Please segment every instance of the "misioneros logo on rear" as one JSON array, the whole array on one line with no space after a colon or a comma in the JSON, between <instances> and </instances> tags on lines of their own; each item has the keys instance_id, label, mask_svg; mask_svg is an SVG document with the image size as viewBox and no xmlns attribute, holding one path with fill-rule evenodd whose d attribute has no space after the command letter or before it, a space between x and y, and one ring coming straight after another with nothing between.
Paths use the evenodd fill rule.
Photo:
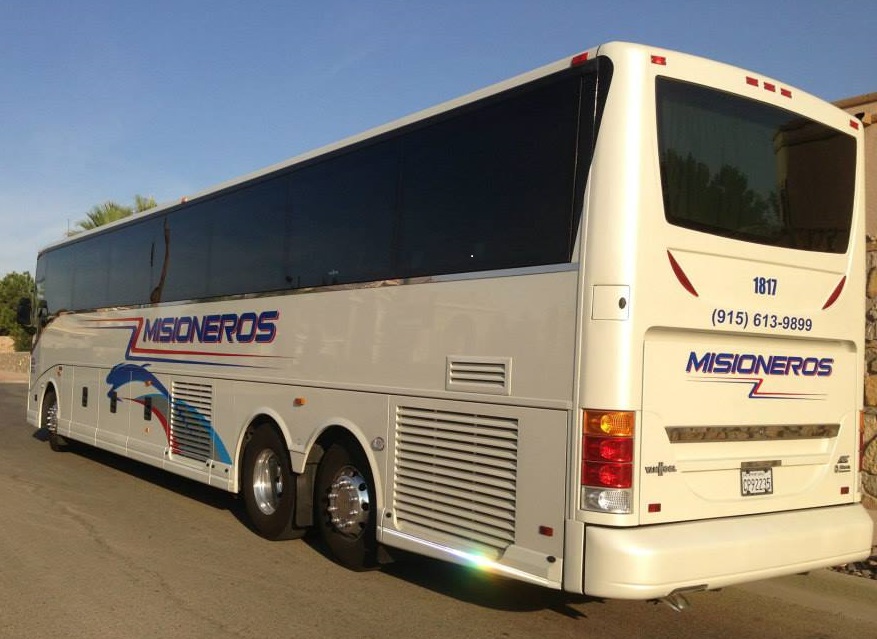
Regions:
<instances>
[{"instance_id":1,"label":"misioneros logo on rear","mask_svg":"<svg viewBox=\"0 0 877 639\"><path fill-rule=\"evenodd\" d=\"M751 387L747 397L754 399L823 400L826 394L816 393L771 392L763 388L765 382L773 377L792 378L816 378L832 376L834 359L829 357L777 355L765 355L752 353L706 352L700 354L695 351L690 351L686 367L686 373L700 375L690 381L732 384L743 384Z\"/></svg>"}]
</instances>

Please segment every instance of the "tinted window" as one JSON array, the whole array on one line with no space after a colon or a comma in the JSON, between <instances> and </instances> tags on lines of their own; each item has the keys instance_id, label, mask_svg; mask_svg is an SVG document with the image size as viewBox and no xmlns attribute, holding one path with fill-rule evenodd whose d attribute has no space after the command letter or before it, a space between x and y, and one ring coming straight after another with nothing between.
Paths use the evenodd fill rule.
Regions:
<instances>
[{"instance_id":1,"label":"tinted window","mask_svg":"<svg viewBox=\"0 0 877 639\"><path fill-rule=\"evenodd\" d=\"M284 263L287 250L288 218L288 178L276 178L242 188L210 202L209 233L201 241L210 242L208 295L228 295L276 290L286 288Z\"/></svg>"},{"instance_id":2,"label":"tinted window","mask_svg":"<svg viewBox=\"0 0 877 639\"><path fill-rule=\"evenodd\" d=\"M392 244L397 192L399 159L397 142L391 141L362 148L297 171L292 178L292 197L288 278L291 287L305 287L386 279L392 277Z\"/></svg>"},{"instance_id":3,"label":"tinted window","mask_svg":"<svg viewBox=\"0 0 877 639\"><path fill-rule=\"evenodd\" d=\"M42 296L47 315L53 315L59 312L73 310L72 296L73 288L73 270L72 251L65 250L66 247L45 254L40 257L37 270L36 284L38 297Z\"/></svg>"},{"instance_id":4,"label":"tinted window","mask_svg":"<svg viewBox=\"0 0 877 639\"><path fill-rule=\"evenodd\" d=\"M78 242L67 247L67 251L72 254L73 268L73 307L80 309L95 309L108 304L109 244L103 241L99 235L87 240Z\"/></svg>"},{"instance_id":5,"label":"tinted window","mask_svg":"<svg viewBox=\"0 0 877 639\"><path fill-rule=\"evenodd\" d=\"M189 300L207 297L208 267L210 263L211 249L212 218L216 212L215 199L195 203L173 212L167 216L168 256L167 276L163 288L161 301Z\"/></svg>"},{"instance_id":6,"label":"tinted window","mask_svg":"<svg viewBox=\"0 0 877 639\"><path fill-rule=\"evenodd\" d=\"M114 306L140 304L149 299L150 292L154 284L153 273L156 261L160 264L163 254L163 248L160 238L160 219L151 220L120 228L107 236L96 236L108 244L109 249L108 266L108 303Z\"/></svg>"},{"instance_id":7,"label":"tinted window","mask_svg":"<svg viewBox=\"0 0 877 639\"><path fill-rule=\"evenodd\" d=\"M576 224L573 204L579 110L580 75L503 97L407 135L403 140L402 209L400 267L407 276L519 267L568 261Z\"/></svg>"},{"instance_id":8,"label":"tinted window","mask_svg":"<svg viewBox=\"0 0 877 639\"><path fill-rule=\"evenodd\" d=\"M710 233L754 242L807 250L840 253L846 252L852 214L856 145L852 136L778 108L711 89L662 78L657 81L659 143L665 214L668 222Z\"/></svg>"}]
</instances>

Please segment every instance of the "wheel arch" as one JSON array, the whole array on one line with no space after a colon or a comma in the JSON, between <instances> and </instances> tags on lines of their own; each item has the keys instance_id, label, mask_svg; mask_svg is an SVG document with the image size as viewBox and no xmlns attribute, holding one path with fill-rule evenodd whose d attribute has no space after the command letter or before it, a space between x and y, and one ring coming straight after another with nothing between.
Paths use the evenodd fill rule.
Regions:
<instances>
[{"instance_id":1,"label":"wheel arch","mask_svg":"<svg viewBox=\"0 0 877 639\"><path fill-rule=\"evenodd\" d=\"M53 393L60 408L60 390L55 381L50 379L45 383L45 387L42 389L37 410L38 428L45 428L44 420L45 418L45 403L49 393Z\"/></svg>"},{"instance_id":2,"label":"wheel arch","mask_svg":"<svg viewBox=\"0 0 877 639\"><path fill-rule=\"evenodd\" d=\"M233 493L240 494L242 486L243 458L247 444L256 430L263 427L272 428L285 443L291 466L295 469L292 460L292 455L289 455L290 445L290 435L282 419L276 412L269 409L264 409L255 412L247 420L246 427L242 428L237 442L233 458L235 465Z\"/></svg>"},{"instance_id":3,"label":"wheel arch","mask_svg":"<svg viewBox=\"0 0 877 639\"><path fill-rule=\"evenodd\" d=\"M312 496L315 488L313 481L318 466L326 450L335 443L345 443L357 446L362 452L369 466L378 509L381 513L384 503L383 468L375 454L375 450L365 437L362 430L349 420L341 419L329 420L322 428L316 430L307 448L306 463L306 469L310 470L308 474L312 482L308 488Z\"/></svg>"}]
</instances>

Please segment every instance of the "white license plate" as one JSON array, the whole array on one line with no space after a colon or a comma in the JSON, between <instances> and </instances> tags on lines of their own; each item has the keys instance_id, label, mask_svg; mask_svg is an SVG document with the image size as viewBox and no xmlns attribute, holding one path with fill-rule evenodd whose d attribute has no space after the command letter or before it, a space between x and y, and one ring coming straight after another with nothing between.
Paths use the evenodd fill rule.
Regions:
<instances>
[{"instance_id":1,"label":"white license plate","mask_svg":"<svg viewBox=\"0 0 877 639\"><path fill-rule=\"evenodd\" d=\"M762 495L773 494L773 479L772 468L756 468L754 469L741 469L741 496Z\"/></svg>"}]
</instances>

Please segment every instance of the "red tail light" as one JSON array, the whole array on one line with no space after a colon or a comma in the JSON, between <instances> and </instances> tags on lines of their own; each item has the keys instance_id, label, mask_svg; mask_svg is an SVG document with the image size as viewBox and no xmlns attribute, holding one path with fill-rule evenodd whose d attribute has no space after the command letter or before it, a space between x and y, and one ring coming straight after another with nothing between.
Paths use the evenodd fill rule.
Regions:
<instances>
[{"instance_id":1,"label":"red tail light","mask_svg":"<svg viewBox=\"0 0 877 639\"><path fill-rule=\"evenodd\" d=\"M634 413L626 411L603 411L585 410L584 415L583 428L581 480L582 485L591 487L625 489L632 487L633 480L634 434L635 418Z\"/></svg>"},{"instance_id":2,"label":"red tail light","mask_svg":"<svg viewBox=\"0 0 877 639\"><path fill-rule=\"evenodd\" d=\"M582 481L584 485L590 486L612 488L632 488L632 464L612 463L586 462L583 466Z\"/></svg>"},{"instance_id":3,"label":"red tail light","mask_svg":"<svg viewBox=\"0 0 877 639\"><path fill-rule=\"evenodd\" d=\"M585 440L586 449L585 454L586 459L591 460L601 460L613 462L632 462L633 458L633 443L632 439L624 438L596 437L588 436Z\"/></svg>"}]
</instances>

